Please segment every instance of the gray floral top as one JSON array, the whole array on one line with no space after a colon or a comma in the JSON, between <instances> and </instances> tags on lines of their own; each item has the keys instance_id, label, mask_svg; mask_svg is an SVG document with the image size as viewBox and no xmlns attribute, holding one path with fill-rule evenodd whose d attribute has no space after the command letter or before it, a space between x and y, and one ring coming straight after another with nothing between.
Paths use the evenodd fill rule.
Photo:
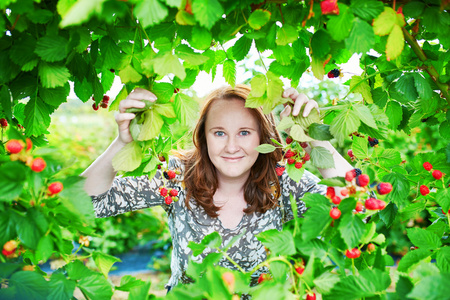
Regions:
<instances>
[{"instance_id":1,"label":"gray floral top","mask_svg":"<svg viewBox=\"0 0 450 300\"><path fill-rule=\"evenodd\" d=\"M294 218L290 203L290 193L294 194L297 201L299 215L303 214L306 209L304 202L300 200L306 192L326 194L326 186L318 185L319 179L306 170L299 184L289 178L286 172L280 177L282 195L279 200L279 206L262 213L245 214L236 228L231 229L223 227L219 218L212 218L207 215L202 207L196 204L195 200L191 199L191 211L185 205L185 191L182 187L182 175L178 175L176 179L168 181L165 187L179 189L179 201L166 206L163 197L159 195L159 187L164 184L159 171L151 181L148 176L134 177L116 177L111 188L106 192L97 196L92 196L96 217L108 217L130 211L147 208L152 206L161 205L168 214L168 224L172 239L173 247L171 263L171 277L167 285L173 287L180 282L185 283L191 281L184 273L187 267L189 258L197 262L201 261L212 251L208 248L201 254L194 257L191 250L188 246L188 241L200 242L207 235L215 231L221 235L223 241L222 246L227 245L233 237L245 232L228 250L228 255L242 267L245 271L249 271L266 259L266 251L261 242L257 240L256 235L264 231L272 229L282 230L282 224ZM184 170L180 160L172 157L169 162L169 168ZM236 268L229 261L223 258L218 265L232 269ZM253 279L258 278L260 271L252 275Z\"/></svg>"}]
</instances>

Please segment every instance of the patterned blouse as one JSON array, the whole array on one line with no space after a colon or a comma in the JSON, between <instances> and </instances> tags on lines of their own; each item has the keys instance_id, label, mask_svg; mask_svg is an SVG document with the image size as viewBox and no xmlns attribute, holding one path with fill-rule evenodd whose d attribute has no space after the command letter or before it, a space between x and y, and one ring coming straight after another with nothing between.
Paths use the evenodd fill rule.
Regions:
<instances>
[{"instance_id":1,"label":"patterned blouse","mask_svg":"<svg viewBox=\"0 0 450 300\"><path fill-rule=\"evenodd\" d=\"M150 180L146 175L139 177L116 177L111 187L108 191L97 196L92 196L96 217L108 217L130 211L142 209L158 205L162 206L168 215L168 224L172 239L173 247L171 262L171 276L166 288L176 286L179 282L186 283L191 281L185 274L189 258L196 262L201 262L207 254L211 253L211 249L207 248L202 254L194 257L191 250L188 246L189 241L200 242L207 235L215 231L222 236L222 247L227 245L233 237L245 232L228 250L227 254L246 271L251 270L266 259L266 252L262 243L256 239L256 235L264 231L272 229L281 230L284 223L293 219L293 214L290 203L290 194L292 193L297 201L299 215L303 214L306 209L304 202L300 200L306 192L326 194L326 186L318 185L319 179L306 170L299 184L294 181L285 172L279 178L282 191L278 206L263 213L245 214L238 225L234 229L225 228L219 218L211 218L192 198L190 203L191 211L185 205L186 192L182 187L181 175L165 184L167 188L176 188L179 192L179 201L166 205L163 197L159 195L159 187L164 184L159 170L155 177ZM183 166L178 158L171 158L169 162L169 169L179 169L183 172ZM220 266L232 269L237 269L227 259L223 258L219 262ZM259 270L252 275L252 282L254 282L264 270Z\"/></svg>"}]
</instances>

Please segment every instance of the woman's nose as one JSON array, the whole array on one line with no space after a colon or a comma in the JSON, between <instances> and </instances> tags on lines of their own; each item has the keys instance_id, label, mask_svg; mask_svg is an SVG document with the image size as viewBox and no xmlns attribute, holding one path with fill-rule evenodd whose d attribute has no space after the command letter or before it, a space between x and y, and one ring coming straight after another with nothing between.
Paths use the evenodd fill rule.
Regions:
<instances>
[{"instance_id":1,"label":"woman's nose","mask_svg":"<svg viewBox=\"0 0 450 300\"><path fill-rule=\"evenodd\" d=\"M231 153L235 153L239 151L240 149L240 147L237 142L235 137L230 137L227 141L227 143L226 148L227 152Z\"/></svg>"}]
</instances>

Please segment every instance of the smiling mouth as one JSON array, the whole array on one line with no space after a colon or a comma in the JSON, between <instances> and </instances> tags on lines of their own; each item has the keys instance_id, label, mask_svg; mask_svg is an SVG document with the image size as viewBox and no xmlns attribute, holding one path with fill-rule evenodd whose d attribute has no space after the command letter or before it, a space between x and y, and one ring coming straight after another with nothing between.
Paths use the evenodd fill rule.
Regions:
<instances>
[{"instance_id":1,"label":"smiling mouth","mask_svg":"<svg viewBox=\"0 0 450 300\"><path fill-rule=\"evenodd\" d=\"M242 156L240 157L221 157L225 160L231 162L235 162L240 160L244 157Z\"/></svg>"}]
</instances>

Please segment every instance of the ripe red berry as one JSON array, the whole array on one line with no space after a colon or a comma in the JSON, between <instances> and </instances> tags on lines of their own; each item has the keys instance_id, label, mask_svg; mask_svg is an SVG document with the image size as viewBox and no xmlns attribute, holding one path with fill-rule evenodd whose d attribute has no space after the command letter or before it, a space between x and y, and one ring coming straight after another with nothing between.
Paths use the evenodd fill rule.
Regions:
<instances>
[{"instance_id":1,"label":"ripe red berry","mask_svg":"<svg viewBox=\"0 0 450 300\"><path fill-rule=\"evenodd\" d=\"M178 191L175 189L171 189L169 193L170 195L170 196L174 197L178 196Z\"/></svg>"},{"instance_id":2,"label":"ripe red berry","mask_svg":"<svg viewBox=\"0 0 450 300\"><path fill-rule=\"evenodd\" d=\"M54 195L60 193L63 189L63 184L60 182L52 182L48 187L48 194L50 195Z\"/></svg>"},{"instance_id":3,"label":"ripe red berry","mask_svg":"<svg viewBox=\"0 0 450 300\"><path fill-rule=\"evenodd\" d=\"M164 187L160 189L160 195L164 197L166 197L168 193L168 190Z\"/></svg>"},{"instance_id":4,"label":"ripe red berry","mask_svg":"<svg viewBox=\"0 0 450 300\"><path fill-rule=\"evenodd\" d=\"M377 190L380 195L382 195L389 194L392 190L393 188L391 184L389 183L382 182L377 185Z\"/></svg>"},{"instance_id":5,"label":"ripe red berry","mask_svg":"<svg viewBox=\"0 0 450 300\"><path fill-rule=\"evenodd\" d=\"M346 172L345 176L345 180L349 182L351 182L356 176L356 172L355 170L351 170L351 171Z\"/></svg>"},{"instance_id":6,"label":"ripe red berry","mask_svg":"<svg viewBox=\"0 0 450 300\"><path fill-rule=\"evenodd\" d=\"M99 108L99 106L94 103L92 106L95 111L97 111Z\"/></svg>"},{"instance_id":7,"label":"ripe red berry","mask_svg":"<svg viewBox=\"0 0 450 300\"><path fill-rule=\"evenodd\" d=\"M14 251L7 251L4 249L2 249L2 253L4 256L8 256L14 253Z\"/></svg>"},{"instance_id":8,"label":"ripe red berry","mask_svg":"<svg viewBox=\"0 0 450 300\"><path fill-rule=\"evenodd\" d=\"M377 199L373 198L369 198L365 201L365 205L366 209L371 210L378 210L379 205Z\"/></svg>"},{"instance_id":9,"label":"ripe red berry","mask_svg":"<svg viewBox=\"0 0 450 300\"><path fill-rule=\"evenodd\" d=\"M6 150L11 153L14 154L21 152L24 147L24 146L23 142L19 141L20 140L10 139L5 145Z\"/></svg>"},{"instance_id":10,"label":"ripe red berry","mask_svg":"<svg viewBox=\"0 0 450 300\"><path fill-rule=\"evenodd\" d=\"M262 273L259 277L258 280L258 284L259 284L264 281L266 281L270 279L270 275L266 273Z\"/></svg>"},{"instance_id":11,"label":"ripe red berry","mask_svg":"<svg viewBox=\"0 0 450 300\"><path fill-rule=\"evenodd\" d=\"M335 191L334 187L327 187L327 191L326 196L330 198L330 199L335 196Z\"/></svg>"},{"instance_id":12,"label":"ripe red berry","mask_svg":"<svg viewBox=\"0 0 450 300\"><path fill-rule=\"evenodd\" d=\"M226 285L232 289L234 288L235 281L235 277L233 273L229 271L226 272L222 274L222 278Z\"/></svg>"},{"instance_id":13,"label":"ripe red berry","mask_svg":"<svg viewBox=\"0 0 450 300\"><path fill-rule=\"evenodd\" d=\"M360 257L361 253L359 249L358 248L354 248L352 249L346 250L346 254L345 254L347 257L352 259Z\"/></svg>"},{"instance_id":14,"label":"ripe red berry","mask_svg":"<svg viewBox=\"0 0 450 300\"><path fill-rule=\"evenodd\" d=\"M347 153L351 159L352 157L353 159L354 155L352 149L350 149L347 151Z\"/></svg>"},{"instance_id":15,"label":"ripe red berry","mask_svg":"<svg viewBox=\"0 0 450 300\"><path fill-rule=\"evenodd\" d=\"M335 197L332 197L332 202L337 205L340 204L341 200L341 198L337 196L333 196Z\"/></svg>"},{"instance_id":16,"label":"ripe red berry","mask_svg":"<svg viewBox=\"0 0 450 300\"><path fill-rule=\"evenodd\" d=\"M10 240L8 241L4 244L3 249L9 252L14 252L16 249L18 245L18 243L14 240Z\"/></svg>"},{"instance_id":17,"label":"ripe red berry","mask_svg":"<svg viewBox=\"0 0 450 300\"><path fill-rule=\"evenodd\" d=\"M180 89L179 88L175 88L174 91L175 94L179 92Z\"/></svg>"},{"instance_id":18,"label":"ripe red berry","mask_svg":"<svg viewBox=\"0 0 450 300\"><path fill-rule=\"evenodd\" d=\"M296 267L295 269L298 274L301 275L302 275L305 269L304 267Z\"/></svg>"},{"instance_id":19,"label":"ripe red berry","mask_svg":"<svg viewBox=\"0 0 450 300\"><path fill-rule=\"evenodd\" d=\"M369 243L367 247L368 252L372 252L375 251L376 248L374 244L370 243Z\"/></svg>"},{"instance_id":20,"label":"ripe red berry","mask_svg":"<svg viewBox=\"0 0 450 300\"><path fill-rule=\"evenodd\" d=\"M428 171L432 170L433 166L430 164L432 163L427 162L423 163L423 165L424 169Z\"/></svg>"},{"instance_id":21,"label":"ripe red berry","mask_svg":"<svg viewBox=\"0 0 450 300\"><path fill-rule=\"evenodd\" d=\"M292 136L291 138L290 136L286 138L286 144L291 144L293 141Z\"/></svg>"},{"instance_id":22,"label":"ripe red berry","mask_svg":"<svg viewBox=\"0 0 450 300\"><path fill-rule=\"evenodd\" d=\"M41 172L45 169L46 165L46 164L45 160L39 157L33 160L31 164L31 169L36 172Z\"/></svg>"},{"instance_id":23,"label":"ripe red berry","mask_svg":"<svg viewBox=\"0 0 450 300\"><path fill-rule=\"evenodd\" d=\"M361 202L357 202L356 205L355 209L358 213L359 212L363 211L363 204Z\"/></svg>"},{"instance_id":24,"label":"ripe red berry","mask_svg":"<svg viewBox=\"0 0 450 300\"><path fill-rule=\"evenodd\" d=\"M1 118L0 121L0 125L2 128L6 128L8 125L8 123L6 119L5 118Z\"/></svg>"},{"instance_id":25,"label":"ripe red berry","mask_svg":"<svg viewBox=\"0 0 450 300\"><path fill-rule=\"evenodd\" d=\"M294 156L296 154L290 149L288 149L285 154L284 156L287 160L288 159Z\"/></svg>"},{"instance_id":26,"label":"ripe red berry","mask_svg":"<svg viewBox=\"0 0 450 300\"><path fill-rule=\"evenodd\" d=\"M307 148L308 147L308 143L304 142L301 142L300 145L302 148Z\"/></svg>"},{"instance_id":27,"label":"ripe red berry","mask_svg":"<svg viewBox=\"0 0 450 300\"><path fill-rule=\"evenodd\" d=\"M177 176L176 175L175 171L171 170L167 171L167 172L169 179L173 179Z\"/></svg>"},{"instance_id":28,"label":"ripe red berry","mask_svg":"<svg viewBox=\"0 0 450 300\"><path fill-rule=\"evenodd\" d=\"M303 164L300 162L296 162L295 164L295 168L300 169L302 168Z\"/></svg>"},{"instance_id":29,"label":"ripe red berry","mask_svg":"<svg viewBox=\"0 0 450 300\"><path fill-rule=\"evenodd\" d=\"M420 188L420 193L424 196L425 196L430 193L430 191L428 187L424 185L421 185Z\"/></svg>"},{"instance_id":30,"label":"ripe red berry","mask_svg":"<svg viewBox=\"0 0 450 300\"><path fill-rule=\"evenodd\" d=\"M324 0L320 3L322 14L325 15L331 15L329 14L339 15L339 8L337 2L337 0Z\"/></svg>"},{"instance_id":31,"label":"ripe red berry","mask_svg":"<svg viewBox=\"0 0 450 300\"><path fill-rule=\"evenodd\" d=\"M283 167L277 167L276 170L277 176L282 176L282 175L285 170L285 168Z\"/></svg>"},{"instance_id":32,"label":"ripe red berry","mask_svg":"<svg viewBox=\"0 0 450 300\"><path fill-rule=\"evenodd\" d=\"M437 180L438 180L442 178L443 174L442 172L438 170L434 170L432 173L432 176Z\"/></svg>"},{"instance_id":33,"label":"ripe red berry","mask_svg":"<svg viewBox=\"0 0 450 300\"><path fill-rule=\"evenodd\" d=\"M306 152L303 158L303 159L305 162L310 160L310 155L307 153Z\"/></svg>"},{"instance_id":34,"label":"ripe red berry","mask_svg":"<svg viewBox=\"0 0 450 300\"><path fill-rule=\"evenodd\" d=\"M168 206L169 205L171 204L173 200L171 196L166 196L165 198L165 202Z\"/></svg>"},{"instance_id":35,"label":"ripe red berry","mask_svg":"<svg viewBox=\"0 0 450 300\"><path fill-rule=\"evenodd\" d=\"M316 300L316 294L315 293L309 294L308 292L306 299L307 300Z\"/></svg>"},{"instance_id":36,"label":"ripe red berry","mask_svg":"<svg viewBox=\"0 0 450 300\"><path fill-rule=\"evenodd\" d=\"M288 164L291 165L295 163L295 159L291 158L290 157L287 161Z\"/></svg>"},{"instance_id":37,"label":"ripe red berry","mask_svg":"<svg viewBox=\"0 0 450 300\"><path fill-rule=\"evenodd\" d=\"M336 208L332 208L330 211L330 217L333 219L337 219L341 216L341 212L338 208L334 207Z\"/></svg>"},{"instance_id":38,"label":"ripe red berry","mask_svg":"<svg viewBox=\"0 0 450 300\"><path fill-rule=\"evenodd\" d=\"M111 98L107 95L104 95L102 101L103 102L107 104L108 104L108 103L110 99Z\"/></svg>"},{"instance_id":39,"label":"ripe red berry","mask_svg":"<svg viewBox=\"0 0 450 300\"><path fill-rule=\"evenodd\" d=\"M327 75L328 78L334 78L335 77L333 72L331 71L329 71Z\"/></svg>"},{"instance_id":40,"label":"ripe red berry","mask_svg":"<svg viewBox=\"0 0 450 300\"><path fill-rule=\"evenodd\" d=\"M343 188L340 192L342 196L346 197L347 195L348 197L349 191L345 188Z\"/></svg>"},{"instance_id":41,"label":"ripe red berry","mask_svg":"<svg viewBox=\"0 0 450 300\"><path fill-rule=\"evenodd\" d=\"M377 203L378 207L379 210L383 210L386 206L386 203L384 201L377 199Z\"/></svg>"},{"instance_id":42,"label":"ripe red berry","mask_svg":"<svg viewBox=\"0 0 450 300\"><path fill-rule=\"evenodd\" d=\"M356 184L361 187L364 187L368 185L370 180L369 176L365 174L362 174L356 177Z\"/></svg>"},{"instance_id":43,"label":"ripe red berry","mask_svg":"<svg viewBox=\"0 0 450 300\"><path fill-rule=\"evenodd\" d=\"M102 108L107 108L108 106L108 104L104 102L101 102L100 105Z\"/></svg>"},{"instance_id":44,"label":"ripe red berry","mask_svg":"<svg viewBox=\"0 0 450 300\"><path fill-rule=\"evenodd\" d=\"M27 138L26 141L26 151L30 151L32 148L32 144L33 146L32 142L30 138Z\"/></svg>"}]
</instances>

